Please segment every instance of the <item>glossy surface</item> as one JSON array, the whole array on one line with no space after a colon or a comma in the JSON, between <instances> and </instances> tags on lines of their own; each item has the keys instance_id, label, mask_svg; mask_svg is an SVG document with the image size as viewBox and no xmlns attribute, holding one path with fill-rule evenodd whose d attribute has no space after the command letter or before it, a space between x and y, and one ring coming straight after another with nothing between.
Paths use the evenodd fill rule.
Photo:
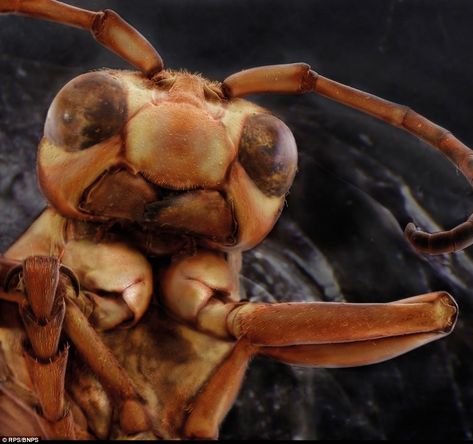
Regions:
<instances>
[{"instance_id":1,"label":"glossy surface","mask_svg":"<svg viewBox=\"0 0 473 444\"><path fill-rule=\"evenodd\" d=\"M459 197L467 193L469 188L458 185L436 191L439 177L447 178L449 184L457 184L455 174L443 173L442 161L437 162L427 155L420 164L430 168L411 169L420 162L417 157L404 165L405 156L418 152L418 143L374 123L367 124L370 131L360 132L357 125L366 121L352 113L327 105L318 105L312 113L308 108L305 98L282 99L279 113L287 113L286 122L296 129L298 141L304 139L311 156L305 158L304 169L312 180L302 178L294 191L289 208L293 216L300 215L305 231L312 234L337 271L337 279L331 283L319 277L325 295L337 294L334 282L340 284L351 299L365 300L374 294L374 285L388 301L415 288L421 290L430 287L442 288L450 284L458 294L465 295L462 308L468 312L467 291L464 285L469 279L464 271L468 261L463 254L458 261L440 264L436 261L415 256L403 243L398 227L384 211L386 207L404 223L415 213L417 218L423 217L412 205L413 201L402 193L402 183L392 176L393 171L411 185L415 196L427 205L428 211L448 225L450 218L461 218L468 201L458 202ZM249 383L256 380L254 386L243 393L241 399L249 402L243 407L239 405L228 421L229 425L237 416L246 427L238 427L239 433L261 435L265 426L273 436L290 436L292 425L297 434L315 433L309 436L328 436L356 433L360 436L385 436L391 434L403 436L439 436L443 433L465 436L468 432L469 405L468 374L468 325L458 326L466 341L450 338L449 347L435 347L404 358L395 362L370 368L336 371L318 371L292 370L265 361L264 369L277 369L273 377L262 376L257 367L250 375ZM452 47L463 47L456 37L462 23L455 20L455 32L448 26L452 18L458 18L454 9L442 13L437 6L423 5L417 12L428 15L424 26L435 28L435 33L420 38L420 49L424 40L435 41L436 61L445 57L441 76L432 81L433 71L429 70L429 81L420 87L421 97L401 93L399 84L409 72L420 73L428 58L427 50L422 54L406 51L401 42L413 41L409 24L418 24L415 18L409 17L408 10L395 3L390 10L369 8L372 33L362 42L355 38L357 31L350 25L345 26L351 37L343 37L341 30L321 43L320 34L337 15L324 15L316 10L313 15L304 10L304 16L321 21L317 35L304 57L305 61L317 54L318 60L311 60L312 65L325 64L323 71L343 80L403 103L416 101L416 109L431 103L433 89L441 107L448 107L448 97L454 96L457 88L468 97L469 88L465 88L462 81L468 78L467 74L443 89L444 82L453 75L453 70L466 62L461 56L452 57ZM308 291L304 274L299 274L293 258L299 254L294 241L290 245L281 241L273 250L262 250L258 257L250 256L246 273L257 273L257 262L286 264L293 272L284 283L277 278L270 279L271 273L263 273L254 277L254 281L261 283L273 293L288 294L288 290L280 287L295 285L295 275L300 277L301 293L316 293L317 284ZM248 46L261 45L261 52L279 63L283 51L300 54L300 43L289 49L278 38L279 28L275 26L268 35L248 42ZM454 129L457 124L464 135L468 127L461 111L462 94L455 97L455 107L444 120L444 126ZM379 71L380 62L387 63L400 47L410 69L399 59L383 72ZM317 383L317 398L305 397L306 383L311 376ZM386 414L386 401L393 407L392 399L399 399L399 392L405 393L397 415L395 409ZM242 68L240 45L234 61L221 62L223 67L234 65L235 70ZM395 91L380 92L378 88L391 78L397 78ZM350 45L343 57L331 57L342 42ZM275 418L277 425L270 426L259 409L271 409L272 414L264 416ZM437 32L439 16L446 20L446 36ZM200 64L187 57L175 65L195 66ZM374 61L368 77L360 60ZM336 202L341 202L332 219L332 211L322 212L321 207L330 208ZM379 185L380 163L390 168L381 167L386 188ZM182 45L176 45L176 55L191 51ZM15 190L24 189L25 180L19 176ZM287 416L287 411L307 412L307 416ZM268 49L273 39L279 42L275 53ZM373 57L366 57L356 49L358 44ZM356 168L345 168L349 159L355 159ZM252 35L224 29L234 39L235 35ZM400 252L402 258L385 254L386 250ZM315 273L308 256L305 270ZM297 386L294 399L286 388ZM298 18L295 33L304 31ZM208 48L208 40L204 41L205 33L202 37L202 49ZM339 62L341 67L337 76L332 72ZM433 278L439 269L444 271L441 278ZM164 23L155 30L162 37ZM284 267L275 266L278 275L283 274ZM374 162L364 157L373 151ZM389 53L378 50L379 41ZM448 354L452 347L459 352L455 355ZM386 25L386 17L391 17L392 25ZM183 10L175 14L182 20ZM432 422L431 417L446 419ZM411 94L411 82L405 88ZM455 384L461 384L459 393L455 388ZM321 401L323 395L332 402ZM402 423L402 419L408 416L410 421ZM313 34L312 24L306 31ZM335 46L327 52L331 41ZM338 181L340 176L349 183ZM445 207L438 206L446 199ZM347 217L340 222L340 214ZM243 14L239 23L245 23ZM205 17L195 21L201 24ZM298 383L298 378L304 379L304 383ZM270 388L264 385L270 379ZM255 425L254 416L260 419ZM196 15L197 10L187 12ZM312 213L314 202L318 204ZM420 182L423 189L416 188Z\"/></svg>"},{"instance_id":2,"label":"glossy surface","mask_svg":"<svg viewBox=\"0 0 473 444\"><path fill-rule=\"evenodd\" d=\"M84 74L69 82L55 97L47 115L44 136L40 145L38 164L39 178L43 191L51 203L63 216L88 221L119 223L136 223L156 231L168 232L185 237L194 236L204 245L210 244L215 248L247 249L262 240L276 221L285 196L293 180L297 164L296 144L289 128L257 106L243 100L225 101L217 85L200 76L182 72L164 71L151 80L138 73L109 70Z\"/></svg>"}]
</instances>

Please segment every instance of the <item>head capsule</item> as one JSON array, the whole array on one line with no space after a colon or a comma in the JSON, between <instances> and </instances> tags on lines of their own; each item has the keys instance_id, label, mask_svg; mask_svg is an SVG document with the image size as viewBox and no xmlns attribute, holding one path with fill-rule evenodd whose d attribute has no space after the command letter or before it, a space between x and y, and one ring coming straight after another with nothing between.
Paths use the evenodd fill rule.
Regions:
<instances>
[{"instance_id":1,"label":"head capsule","mask_svg":"<svg viewBox=\"0 0 473 444\"><path fill-rule=\"evenodd\" d=\"M82 75L69 82L54 99L48 113L38 156L38 169L40 185L49 202L65 217L95 222L130 224L157 235L171 234L196 239L199 244L225 250L251 248L265 237L277 220L297 167L297 150L293 135L283 122L260 107L241 99L226 100L218 84L189 73L164 71L151 80L138 73L122 71L98 71Z\"/></svg>"}]
</instances>

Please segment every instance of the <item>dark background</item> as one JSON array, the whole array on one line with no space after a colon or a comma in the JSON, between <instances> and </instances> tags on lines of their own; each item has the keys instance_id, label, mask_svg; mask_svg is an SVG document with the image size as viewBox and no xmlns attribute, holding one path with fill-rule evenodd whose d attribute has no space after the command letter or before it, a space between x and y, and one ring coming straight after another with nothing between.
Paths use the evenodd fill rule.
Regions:
<instances>
[{"instance_id":1,"label":"dark background","mask_svg":"<svg viewBox=\"0 0 473 444\"><path fill-rule=\"evenodd\" d=\"M430 257L415 253L403 239L402 230L411 219L431 230L450 228L464 220L473 210L472 190L466 182L443 157L410 135L314 95L258 97L253 98L273 110L292 128L300 150L299 171L282 220L268 241L247 256L244 271L246 289L258 298L284 300L345 300L359 302L385 302L435 290L449 290L456 298L462 311L456 330L447 338L384 364L354 369L317 369L293 368L258 357L250 368L240 398L222 426L221 438L418 439L473 439L473 266L470 252ZM105 1L68 2L92 9L113 8L136 27L156 46L168 67L197 71L212 79L221 80L235 71L253 66L304 61L325 76L409 106L448 129L467 144L473 144L471 117L473 110L473 3L468 0L326 0L322 1L282 0L163 0ZM49 102L61 86L77 74L105 66L128 68L122 61L97 45L87 33L53 24L17 17L0 17L0 243L3 250L29 225L45 204L37 189L34 170L35 152Z\"/></svg>"}]
</instances>

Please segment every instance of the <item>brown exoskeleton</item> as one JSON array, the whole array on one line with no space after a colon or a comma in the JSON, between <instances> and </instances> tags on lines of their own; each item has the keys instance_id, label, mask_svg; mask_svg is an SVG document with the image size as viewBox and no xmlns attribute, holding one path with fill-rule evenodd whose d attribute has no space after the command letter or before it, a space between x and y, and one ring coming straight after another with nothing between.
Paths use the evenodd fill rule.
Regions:
<instances>
[{"instance_id":1,"label":"brown exoskeleton","mask_svg":"<svg viewBox=\"0 0 473 444\"><path fill-rule=\"evenodd\" d=\"M432 125L412 113L401 112L398 107L317 76L304 64L261 68L236 74L219 85L190 74L161 70L160 59L135 31L128 28L111 12L105 15L76 10L45 1L0 2L0 8L48 18L94 30L98 39L138 66L144 74L113 71L90 73L75 79L60 92L50 109L38 158L40 183L51 205L24 236L6 253L5 272L25 258L24 267L8 273L4 298L19 302L29 341L24 359L18 343L23 336L14 321L12 304L4 304L10 313L8 328L1 331L7 367L16 370L6 376L2 408L16 418L1 428L30 424L31 431L48 436L85 437L88 429L97 437L139 433L164 437L214 437L219 423L236 395L248 360L257 352L291 363L334 366L366 364L386 359L444 335L453 326L454 302L443 292L383 305L311 304L256 305L239 301L237 281L240 253L262 241L276 220L296 169L295 143L287 127L267 111L237 98L253 92L320 92L403 126L428 140ZM65 404L62 390L68 352L55 341L62 329L80 356L69 362ZM72 276L64 267L57 294L58 260L74 271L83 291L75 295ZM148 305L155 289L160 305ZM461 145L454 141L453 155L461 155ZM36 416L32 409L39 401L42 415ZM126 48L120 44L123 33L128 36ZM18 402L11 404L11 393Z\"/></svg>"}]
</instances>

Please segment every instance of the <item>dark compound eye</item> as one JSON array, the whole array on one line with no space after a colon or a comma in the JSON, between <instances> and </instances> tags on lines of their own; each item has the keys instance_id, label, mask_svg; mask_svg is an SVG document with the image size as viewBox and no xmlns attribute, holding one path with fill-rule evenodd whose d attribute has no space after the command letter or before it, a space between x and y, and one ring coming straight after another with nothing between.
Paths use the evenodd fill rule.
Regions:
<instances>
[{"instance_id":1,"label":"dark compound eye","mask_svg":"<svg viewBox=\"0 0 473 444\"><path fill-rule=\"evenodd\" d=\"M107 73L95 72L82 75L68 83L56 96L49 110L45 126L45 137L54 143L63 146L68 150L79 150L88 148L106 140L112 136L119 133L126 119L126 94L120 83Z\"/></svg>"},{"instance_id":2,"label":"dark compound eye","mask_svg":"<svg viewBox=\"0 0 473 444\"><path fill-rule=\"evenodd\" d=\"M242 132L239 151L239 161L249 176L264 194L271 197L280 197L287 193L292 183L297 167L297 147L291 131L281 120L269 114L256 114L248 118Z\"/></svg>"}]
</instances>

